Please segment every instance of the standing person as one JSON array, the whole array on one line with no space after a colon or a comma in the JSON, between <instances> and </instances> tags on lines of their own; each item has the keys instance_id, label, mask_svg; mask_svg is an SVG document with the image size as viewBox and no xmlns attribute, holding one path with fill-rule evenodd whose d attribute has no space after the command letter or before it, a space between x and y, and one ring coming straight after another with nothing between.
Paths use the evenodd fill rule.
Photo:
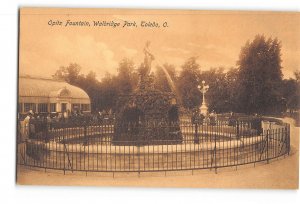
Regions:
<instances>
[{"instance_id":1,"label":"standing person","mask_svg":"<svg viewBox=\"0 0 300 204\"><path fill-rule=\"evenodd\" d=\"M103 121L103 114L100 110L98 113L98 120L101 124Z\"/></svg>"},{"instance_id":2,"label":"standing person","mask_svg":"<svg viewBox=\"0 0 300 204\"><path fill-rule=\"evenodd\" d=\"M47 126L48 130L51 130L52 129L51 124L52 126L51 121L52 123L51 115L49 114L48 113L46 118Z\"/></svg>"},{"instance_id":3,"label":"standing person","mask_svg":"<svg viewBox=\"0 0 300 204\"><path fill-rule=\"evenodd\" d=\"M34 138L35 134L35 131L36 127L35 129L36 121L35 116L32 114L31 114L29 122L29 138Z\"/></svg>"},{"instance_id":4,"label":"standing person","mask_svg":"<svg viewBox=\"0 0 300 204\"><path fill-rule=\"evenodd\" d=\"M65 120L67 120L69 116L69 110L68 110L64 112L63 115Z\"/></svg>"},{"instance_id":5,"label":"standing person","mask_svg":"<svg viewBox=\"0 0 300 204\"><path fill-rule=\"evenodd\" d=\"M24 127L23 127L24 129L24 133L23 131L24 135L24 140L28 139L29 138L30 128L29 130L30 122L32 116L30 112L31 111L29 111L23 122L25 123L23 123Z\"/></svg>"},{"instance_id":6,"label":"standing person","mask_svg":"<svg viewBox=\"0 0 300 204\"><path fill-rule=\"evenodd\" d=\"M192 115L191 120L193 124L199 122L197 121L198 117L197 119L199 112L198 114L198 110L196 108L192 113Z\"/></svg>"},{"instance_id":7,"label":"standing person","mask_svg":"<svg viewBox=\"0 0 300 204\"><path fill-rule=\"evenodd\" d=\"M230 114L228 123L230 123L227 125L231 126L235 126L234 114L232 111Z\"/></svg>"},{"instance_id":8,"label":"standing person","mask_svg":"<svg viewBox=\"0 0 300 204\"><path fill-rule=\"evenodd\" d=\"M211 124L212 125L216 125L216 118L214 110L209 114L210 125Z\"/></svg>"},{"instance_id":9,"label":"standing person","mask_svg":"<svg viewBox=\"0 0 300 204\"><path fill-rule=\"evenodd\" d=\"M59 122L62 121L63 121L63 114L60 112L59 111L57 118Z\"/></svg>"}]
</instances>

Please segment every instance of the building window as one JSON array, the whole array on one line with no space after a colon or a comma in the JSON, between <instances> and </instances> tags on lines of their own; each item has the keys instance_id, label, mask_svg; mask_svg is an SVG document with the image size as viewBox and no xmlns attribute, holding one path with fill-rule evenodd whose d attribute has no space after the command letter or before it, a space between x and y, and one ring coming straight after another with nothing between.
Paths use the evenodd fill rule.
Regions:
<instances>
[{"instance_id":1,"label":"building window","mask_svg":"<svg viewBox=\"0 0 300 204\"><path fill-rule=\"evenodd\" d=\"M38 112L40 113L44 113L48 112L48 104L44 103L40 103L42 104L38 104Z\"/></svg>"},{"instance_id":2,"label":"building window","mask_svg":"<svg viewBox=\"0 0 300 204\"><path fill-rule=\"evenodd\" d=\"M84 111L90 111L90 104L81 104L81 110Z\"/></svg>"},{"instance_id":3,"label":"building window","mask_svg":"<svg viewBox=\"0 0 300 204\"><path fill-rule=\"evenodd\" d=\"M19 103L18 106L18 112L21 113L23 112L23 103Z\"/></svg>"},{"instance_id":4,"label":"building window","mask_svg":"<svg viewBox=\"0 0 300 204\"><path fill-rule=\"evenodd\" d=\"M50 103L50 112L56 112L56 103Z\"/></svg>"},{"instance_id":5,"label":"building window","mask_svg":"<svg viewBox=\"0 0 300 204\"><path fill-rule=\"evenodd\" d=\"M72 104L72 111L79 111L80 109L80 104Z\"/></svg>"},{"instance_id":6,"label":"building window","mask_svg":"<svg viewBox=\"0 0 300 204\"><path fill-rule=\"evenodd\" d=\"M31 110L34 112L36 112L36 104L34 103L24 103L24 112L29 112Z\"/></svg>"},{"instance_id":7,"label":"building window","mask_svg":"<svg viewBox=\"0 0 300 204\"><path fill-rule=\"evenodd\" d=\"M67 103L61 103L61 112L66 112L67 110Z\"/></svg>"}]
</instances>

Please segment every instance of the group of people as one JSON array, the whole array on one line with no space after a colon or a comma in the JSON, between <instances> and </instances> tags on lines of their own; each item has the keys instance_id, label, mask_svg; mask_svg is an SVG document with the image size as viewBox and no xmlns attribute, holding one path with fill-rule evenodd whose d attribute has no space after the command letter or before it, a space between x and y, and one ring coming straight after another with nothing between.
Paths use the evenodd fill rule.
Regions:
<instances>
[{"instance_id":1,"label":"group of people","mask_svg":"<svg viewBox=\"0 0 300 204\"><path fill-rule=\"evenodd\" d=\"M217 114L213 111L206 116L202 115L204 114L199 113L199 111L197 110L193 112L192 115L191 119L192 123L196 123L201 124L205 123L206 124L215 125L217 121Z\"/></svg>"},{"instance_id":2,"label":"group of people","mask_svg":"<svg viewBox=\"0 0 300 204\"><path fill-rule=\"evenodd\" d=\"M113 116L112 112L100 111L95 114L88 113L84 113L81 111L66 111L58 113L35 113L31 110L24 116L19 116L18 124L19 134L19 139L22 140L30 138L35 138L42 134L44 135L48 133L45 132L55 128L59 128L64 125L81 125L85 122L93 121L98 123L107 120L113 120Z\"/></svg>"},{"instance_id":3,"label":"group of people","mask_svg":"<svg viewBox=\"0 0 300 204\"><path fill-rule=\"evenodd\" d=\"M20 114L19 119L19 120L23 121L23 120L27 121L32 120L47 120L48 122L55 121L62 121L72 117L81 117L85 115L82 111L70 111L68 110L63 112L55 113L36 113L31 110L25 115L21 116Z\"/></svg>"}]
</instances>

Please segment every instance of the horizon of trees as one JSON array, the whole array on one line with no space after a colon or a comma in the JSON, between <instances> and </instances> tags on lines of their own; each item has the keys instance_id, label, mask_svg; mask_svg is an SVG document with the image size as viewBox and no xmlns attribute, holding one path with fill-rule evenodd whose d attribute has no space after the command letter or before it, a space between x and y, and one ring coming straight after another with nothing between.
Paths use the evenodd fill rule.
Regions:
<instances>
[{"instance_id":1,"label":"horizon of trees","mask_svg":"<svg viewBox=\"0 0 300 204\"><path fill-rule=\"evenodd\" d=\"M153 73L155 78L155 88L168 92L172 91L168 83L168 79L162 68L168 71L170 77L174 83L178 100L185 109L191 110L199 107L202 102L202 95L197 87L204 79L210 87L206 94L206 98L210 111L214 111L218 113L231 112L230 111L251 114L255 113L262 114L276 114L284 112L289 109L292 112L300 108L300 70L294 72L295 78L283 79L281 61L281 42L276 38L267 38L263 35L258 35L251 41L247 41L241 49L240 54L238 58L236 67L232 67L226 71L224 67L213 67L208 70L202 70L195 57L188 58L178 73L174 65L167 63L156 67L156 69ZM92 111L96 111L114 109L119 95L132 93L137 87L139 75L132 60L124 58L119 64L117 74L113 75L108 73L100 80L97 80L95 72L90 71L87 75L80 74L81 66L75 63L60 67L53 76L53 78L63 80L71 84L79 87L86 91L91 99L91 103Z\"/></svg>"}]
</instances>

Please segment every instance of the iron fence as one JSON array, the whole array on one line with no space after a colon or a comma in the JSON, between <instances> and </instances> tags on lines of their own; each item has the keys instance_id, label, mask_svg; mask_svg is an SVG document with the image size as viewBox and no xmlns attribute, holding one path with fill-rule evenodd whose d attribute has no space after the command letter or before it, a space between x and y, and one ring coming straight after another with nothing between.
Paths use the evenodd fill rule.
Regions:
<instances>
[{"instance_id":1,"label":"iron fence","mask_svg":"<svg viewBox=\"0 0 300 204\"><path fill-rule=\"evenodd\" d=\"M19 122L18 131L17 164L21 165L66 171L127 172L170 171L202 169L215 169L266 161L288 154L290 150L290 138L289 125L278 121L266 121L240 120L233 123L226 121L202 122L193 123L187 120L176 123L163 123L126 124L126 134L131 134L136 130L138 135L144 129L167 128L171 130L179 127L181 135L180 139L163 138L139 141L139 139L118 141L114 140L115 128L115 123L111 121L82 121L72 122L68 121L57 123L50 123L45 121L27 123Z\"/></svg>"}]
</instances>

